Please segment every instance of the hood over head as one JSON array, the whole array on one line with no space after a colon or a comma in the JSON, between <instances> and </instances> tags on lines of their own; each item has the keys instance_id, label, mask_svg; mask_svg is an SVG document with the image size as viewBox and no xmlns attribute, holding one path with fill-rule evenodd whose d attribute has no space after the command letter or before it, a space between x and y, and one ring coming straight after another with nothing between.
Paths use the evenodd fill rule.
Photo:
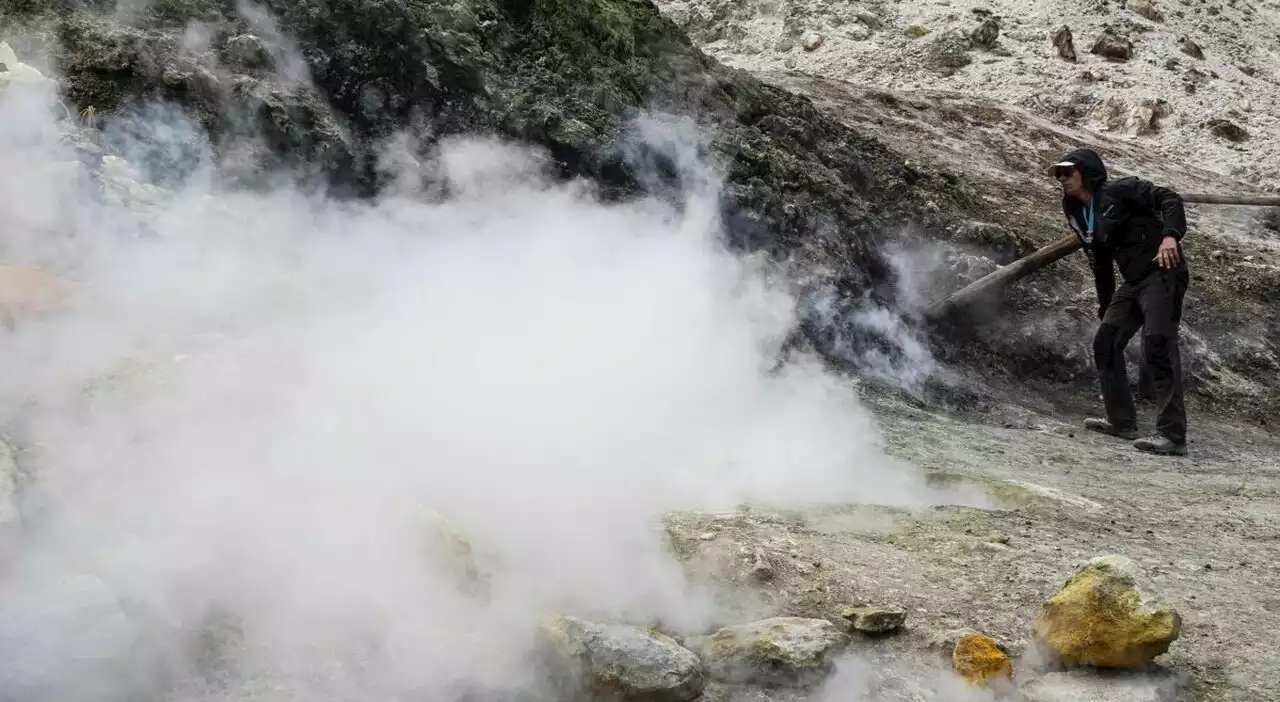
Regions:
<instances>
[{"instance_id":1,"label":"hood over head","mask_svg":"<svg viewBox=\"0 0 1280 702\"><path fill-rule=\"evenodd\" d=\"M1107 173L1106 168L1100 156L1091 149L1081 148L1067 153L1061 160L1050 167L1050 173L1055 173L1058 168L1066 166L1073 167L1081 171L1086 188L1091 192L1095 192L1107 179Z\"/></svg>"}]
</instances>

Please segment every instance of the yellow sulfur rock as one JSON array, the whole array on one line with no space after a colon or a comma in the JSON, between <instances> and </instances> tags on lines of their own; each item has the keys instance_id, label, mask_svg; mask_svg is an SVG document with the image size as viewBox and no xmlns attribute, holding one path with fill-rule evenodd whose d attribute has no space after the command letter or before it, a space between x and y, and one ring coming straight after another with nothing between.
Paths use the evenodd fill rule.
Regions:
<instances>
[{"instance_id":1,"label":"yellow sulfur rock","mask_svg":"<svg viewBox=\"0 0 1280 702\"><path fill-rule=\"evenodd\" d=\"M1038 645L1054 655L1064 664L1114 668L1131 668L1143 666L1165 652L1180 634L1181 618L1171 606L1159 600L1151 585L1145 581L1135 564L1123 556L1110 555L1092 559L1073 575L1055 596L1044 605L1034 624L1034 631Z\"/></svg>"},{"instance_id":2,"label":"yellow sulfur rock","mask_svg":"<svg viewBox=\"0 0 1280 702\"><path fill-rule=\"evenodd\" d=\"M971 633L959 638L953 651L953 667L959 673L972 685L985 686L996 680L1006 680L1012 678L1012 666L1009 658L990 637L976 633Z\"/></svg>"}]
</instances>

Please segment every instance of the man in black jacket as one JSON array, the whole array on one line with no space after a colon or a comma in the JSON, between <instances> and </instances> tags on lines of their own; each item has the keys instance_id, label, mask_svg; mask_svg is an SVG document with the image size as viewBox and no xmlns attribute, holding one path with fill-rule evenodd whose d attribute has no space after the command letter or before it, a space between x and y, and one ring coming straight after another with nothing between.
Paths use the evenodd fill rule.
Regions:
<instances>
[{"instance_id":1,"label":"man in black jacket","mask_svg":"<svg viewBox=\"0 0 1280 702\"><path fill-rule=\"evenodd\" d=\"M1138 450L1160 454L1186 455L1186 421L1178 337L1184 297L1189 284L1189 271L1180 246L1187 229L1182 199L1175 191L1132 176L1109 181L1103 160L1090 149L1076 149L1049 168L1063 187L1063 212L1080 239L1094 273L1101 323L1094 339L1095 364L1099 372L1107 419L1086 419L1086 428L1133 440ZM1143 363L1149 366L1158 405L1157 435L1140 439L1135 408L1129 386L1124 357L1125 348L1140 327L1143 331ZM1118 266L1124 281L1117 290L1113 268Z\"/></svg>"}]
</instances>

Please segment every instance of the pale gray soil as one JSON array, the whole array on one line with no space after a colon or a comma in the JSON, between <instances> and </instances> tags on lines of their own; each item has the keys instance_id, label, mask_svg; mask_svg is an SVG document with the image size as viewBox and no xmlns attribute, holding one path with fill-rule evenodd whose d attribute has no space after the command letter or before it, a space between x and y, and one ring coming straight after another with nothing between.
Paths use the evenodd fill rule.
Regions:
<instances>
[{"instance_id":1,"label":"pale gray soil","mask_svg":"<svg viewBox=\"0 0 1280 702\"><path fill-rule=\"evenodd\" d=\"M727 64L757 73L792 68L816 75L889 90L939 89L1025 107L1064 123L1104 132L1152 153L1189 162L1269 188L1280 187L1276 156L1280 151L1280 6L1273 0L1230 1L1134 0L1057 2L1052 0L922 0L831 2L812 0L661 0L657 3L708 53ZM1112 60L1089 51L1107 27L1133 44L1129 60ZM1217 134L1205 124L1212 119L1228 119L1249 131L1249 138L1235 143ZM1076 60L1060 58L1052 40L1063 26L1072 32ZM999 27L998 37L987 47L968 38L987 19ZM1184 39L1200 47L1199 56L1186 53Z\"/></svg>"},{"instance_id":2,"label":"pale gray soil","mask_svg":"<svg viewBox=\"0 0 1280 702\"><path fill-rule=\"evenodd\" d=\"M869 387L863 397L877 415L891 452L929 470L939 483L971 489L965 502L989 507L942 505L918 511L874 507L838 508L801 514L682 515L671 518L669 529L690 570L717 581L748 584L759 600L739 601L743 617L772 612L839 619L842 608L855 603L903 605L909 612L906 632L883 639L863 639L854 646L862 655L888 658L898 665L946 667L946 648L935 643L950 629L973 628L994 636L1019 657L1016 676L1023 692L1046 699L1176 699L1153 681L1187 680L1181 699L1225 701L1280 699L1280 540L1280 438L1195 415L1195 438L1187 458L1159 458L1136 453L1126 442L1077 429L1088 408L1028 408L1020 418L963 417L928 409L890 392ZM1083 560L1104 553L1124 553L1142 566L1184 619L1182 636L1158 662L1168 670L1107 676L1086 671L1045 676L1029 644L1029 626L1039 607Z\"/></svg>"}]
</instances>

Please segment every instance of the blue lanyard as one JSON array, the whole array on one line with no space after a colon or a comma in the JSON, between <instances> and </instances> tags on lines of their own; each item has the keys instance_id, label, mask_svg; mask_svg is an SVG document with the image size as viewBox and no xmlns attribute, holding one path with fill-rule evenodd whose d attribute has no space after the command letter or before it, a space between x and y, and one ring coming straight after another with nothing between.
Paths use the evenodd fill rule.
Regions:
<instances>
[{"instance_id":1,"label":"blue lanyard","mask_svg":"<svg viewBox=\"0 0 1280 702\"><path fill-rule=\"evenodd\" d=\"M1094 202L1091 198L1087 209L1082 208L1082 214L1084 218L1088 234L1093 234L1094 230L1094 223L1095 219L1094 212Z\"/></svg>"}]
</instances>

